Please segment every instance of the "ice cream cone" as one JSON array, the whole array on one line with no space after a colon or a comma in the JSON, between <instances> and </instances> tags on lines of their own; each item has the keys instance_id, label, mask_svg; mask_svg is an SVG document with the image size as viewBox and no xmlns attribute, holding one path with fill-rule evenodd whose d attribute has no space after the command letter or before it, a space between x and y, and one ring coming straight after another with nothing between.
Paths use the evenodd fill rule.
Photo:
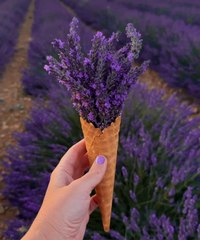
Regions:
<instances>
[{"instance_id":1,"label":"ice cream cone","mask_svg":"<svg viewBox=\"0 0 200 240\"><path fill-rule=\"evenodd\" d=\"M119 116L110 126L106 128L102 131L99 129L94 127L93 124L89 123L82 118L80 120L85 141L90 165L92 165L98 155L104 155L107 159L107 169L103 179L99 185L95 188L98 199L99 206L101 213L104 231L109 233L110 228L110 224L112 208L113 193L114 187L115 176L116 168L117 155L118 145L119 133L120 129L121 117Z\"/></svg>"}]
</instances>

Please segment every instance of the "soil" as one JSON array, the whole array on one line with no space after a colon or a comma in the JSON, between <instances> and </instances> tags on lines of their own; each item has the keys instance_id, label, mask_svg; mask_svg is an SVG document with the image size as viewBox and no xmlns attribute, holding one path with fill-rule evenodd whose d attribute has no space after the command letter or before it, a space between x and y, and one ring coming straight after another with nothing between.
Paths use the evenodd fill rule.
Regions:
<instances>
[{"instance_id":1,"label":"soil","mask_svg":"<svg viewBox=\"0 0 200 240\"><path fill-rule=\"evenodd\" d=\"M23 72L28 66L28 50L29 44L31 40L31 32L33 20L34 4L34 0L30 4L27 14L23 23L20 30L19 36L14 55L9 64L8 64L2 77L0 80L0 126L0 172L4 171L2 164L2 159L5 159L6 149L11 145L15 143L13 136L13 132L19 132L23 131L23 124L28 115L32 102L30 97L25 95L22 88L21 84L21 80ZM14 217L17 212L17 210L10 206L10 205L3 196L1 192L4 185L3 181L0 175L0 239L4 239L2 235L4 230L6 226L6 222L10 219Z\"/></svg>"}]
</instances>

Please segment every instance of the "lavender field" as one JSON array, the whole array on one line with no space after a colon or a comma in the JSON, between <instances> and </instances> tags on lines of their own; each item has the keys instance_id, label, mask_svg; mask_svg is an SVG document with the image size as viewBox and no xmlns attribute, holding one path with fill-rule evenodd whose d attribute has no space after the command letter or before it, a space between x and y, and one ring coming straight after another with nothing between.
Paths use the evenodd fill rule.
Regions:
<instances>
[{"instance_id":1,"label":"lavender field","mask_svg":"<svg viewBox=\"0 0 200 240\"><path fill-rule=\"evenodd\" d=\"M113 86L122 86L117 94L111 91L109 100L105 100L104 109L99 97L100 106L97 110L106 112L112 104L123 106L122 121L120 133L112 212L111 229L108 234L103 231L101 222L100 211L96 210L90 217L84 239L99 240L112 239L123 240L200 240L200 85L200 2L196 0L167 0L163 2L156 0L47 0L0 0L0 105L2 109L0 116L1 123L0 134L0 239L9 240L19 240L24 236L39 211L52 171L66 151L83 137L79 117L76 111L82 98L76 95L70 96L65 84L59 84L55 76L63 83L62 74L66 76L68 72L63 72L69 61L74 62L74 81L80 82L83 77L89 82L93 77L106 78L108 74L105 69L106 53L96 45L96 52L90 50L92 45L94 50L99 36L104 40L100 31L108 38L108 45L113 52L114 47L109 45L116 36L111 34L117 31L124 32L128 23L132 23L143 39L141 53L135 52L134 72L128 74L124 73L132 64L120 61L127 50L127 38L123 32L116 44L119 50L119 59L117 54L109 55L112 69ZM81 71L76 65L82 56L75 55L71 48L65 53L69 58L64 59L62 54L58 57L53 45L62 50L64 42L73 33L69 26L75 15L79 21L79 29L85 69L91 64L90 56L101 59L96 62L97 72ZM148 85L148 75L155 72L159 78ZM90 96L99 89L92 84ZM79 39L76 38L74 49L79 49ZM143 74L148 64L149 71L147 75ZM126 58L132 60L133 56L129 54ZM124 84L128 84L129 94ZM135 42L138 48L141 42ZM139 81L134 82L139 75ZM63 68L63 61L67 62ZM125 101L124 106L120 101ZM60 56L61 62L57 61ZM123 75L125 80L121 81ZM78 104L74 104L75 99Z\"/></svg>"}]
</instances>

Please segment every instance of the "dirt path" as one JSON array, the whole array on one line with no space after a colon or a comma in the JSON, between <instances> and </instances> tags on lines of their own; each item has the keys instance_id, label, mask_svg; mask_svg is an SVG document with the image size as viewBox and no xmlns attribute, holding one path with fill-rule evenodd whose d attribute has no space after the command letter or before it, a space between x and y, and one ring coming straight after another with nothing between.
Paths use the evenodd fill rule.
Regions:
<instances>
[{"instance_id":1,"label":"dirt path","mask_svg":"<svg viewBox=\"0 0 200 240\"><path fill-rule=\"evenodd\" d=\"M27 67L28 56L27 55L28 51L29 43L31 39L31 31L33 20L34 0L32 0L31 4L23 24L21 28L15 53L11 61L7 66L0 82L0 143L0 164L6 152L6 148L10 145L14 143L14 139L12 137L12 133L17 131L18 132L23 130L23 125L24 121L28 115L29 110L31 106L31 99L29 96L25 96L22 90L21 81L22 74L23 70ZM5 222L13 216L16 211L15 209L11 208L7 202L1 194L1 190L3 186L2 179L0 175L0 239L3 239L2 234L5 227ZM3 171L3 167L0 165L0 171Z\"/></svg>"}]
</instances>

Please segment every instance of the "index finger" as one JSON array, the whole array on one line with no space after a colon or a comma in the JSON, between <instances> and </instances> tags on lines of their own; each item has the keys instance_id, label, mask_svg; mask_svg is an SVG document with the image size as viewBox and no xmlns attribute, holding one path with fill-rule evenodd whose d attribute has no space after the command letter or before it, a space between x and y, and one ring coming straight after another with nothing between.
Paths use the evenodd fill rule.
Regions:
<instances>
[{"instance_id":1,"label":"index finger","mask_svg":"<svg viewBox=\"0 0 200 240\"><path fill-rule=\"evenodd\" d=\"M70 148L64 155L61 159L58 165L57 166L58 168L62 168L66 170L70 176L73 176L74 170L79 167L80 167L80 165L84 167L86 165L87 167L87 163L85 160L84 156L87 152L85 142L85 140L83 139L77 143Z\"/></svg>"}]
</instances>

